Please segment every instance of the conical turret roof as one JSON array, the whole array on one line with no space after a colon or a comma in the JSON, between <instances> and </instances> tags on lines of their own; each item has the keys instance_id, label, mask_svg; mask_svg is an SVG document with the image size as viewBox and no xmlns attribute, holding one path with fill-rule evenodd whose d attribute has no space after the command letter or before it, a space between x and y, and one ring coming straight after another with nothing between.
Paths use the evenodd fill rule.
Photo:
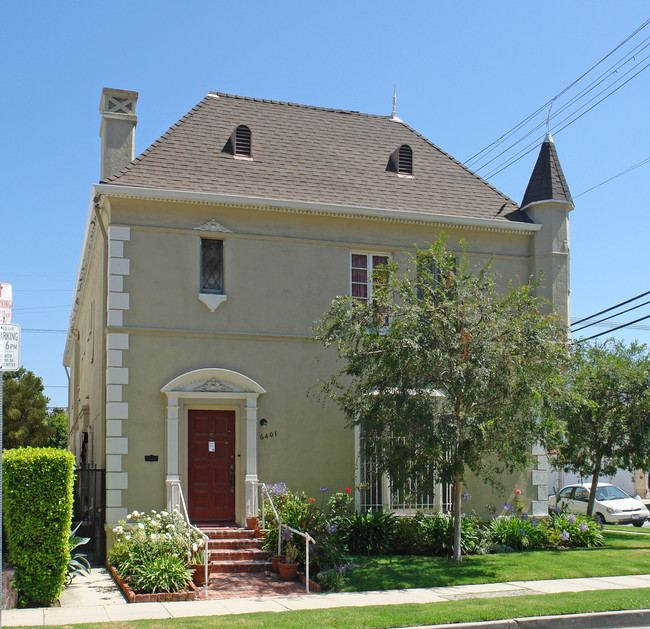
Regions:
<instances>
[{"instance_id":1,"label":"conical turret roof","mask_svg":"<svg viewBox=\"0 0 650 629\"><path fill-rule=\"evenodd\" d=\"M524 210L529 204L545 201L560 201L567 202L573 205L573 201L559 160L553 139L549 132L546 137L541 147L540 152L521 204L521 209Z\"/></svg>"}]
</instances>

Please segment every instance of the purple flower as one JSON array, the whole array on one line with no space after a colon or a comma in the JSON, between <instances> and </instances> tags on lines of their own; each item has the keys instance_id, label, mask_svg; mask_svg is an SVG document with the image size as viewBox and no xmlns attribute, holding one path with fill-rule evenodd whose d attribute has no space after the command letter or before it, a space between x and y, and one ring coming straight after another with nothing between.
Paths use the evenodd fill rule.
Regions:
<instances>
[{"instance_id":1,"label":"purple flower","mask_svg":"<svg viewBox=\"0 0 650 629\"><path fill-rule=\"evenodd\" d=\"M283 528L282 533L282 538L283 540L288 542L292 539L293 533L287 528Z\"/></svg>"},{"instance_id":2,"label":"purple flower","mask_svg":"<svg viewBox=\"0 0 650 629\"><path fill-rule=\"evenodd\" d=\"M579 530L582 532L586 532L588 529L588 525L587 523L583 521L579 526Z\"/></svg>"},{"instance_id":3,"label":"purple flower","mask_svg":"<svg viewBox=\"0 0 650 629\"><path fill-rule=\"evenodd\" d=\"M471 499L471 495L469 491L465 490L462 495L462 499L465 501L469 501Z\"/></svg>"},{"instance_id":4,"label":"purple flower","mask_svg":"<svg viewBox=\"0 0 650 629\"><path fill-rule=\"evenodd\" d=\"M537 522L534 518L530 520L531 525L534 527L536 526Z\"/></svg>"},{"instance_id":5,"label":"purple flower","mask_svg":"<svg viewBox=\"0 0 650 629\"><path fill-rule=\"evenodd\" d=\"M562 541L566 541L569 540L570 536L569 532L567 530L563 530L564 531L560 534L560 538Z\"/></svg>"},{"instance_id":6,"label":"purple flower","mask_svg":"<svg viewBox=\"0 0 650 629\"><path fill-rule=\"evenodd\" d=\"M502 505L503 510L507 511L505 512L509 512L513 513L514 512L514 508L511 504L507 504L507 503Z\"/></svg>"},{"instance_id":7,"label":"purple flower","mask_svg":"<svg viewBox=\"0 0 650 629\"><path fill-rule=\"evenodd\" d=\"M529 516L528 515L528 514L524 512L522 514L521 512L520 516L519 516L521 520L527 520Z\"/></svg>"},{"instance_id":8,"label":"purple flower","mask_svg":"<svg viewBox=\"0 0 650 629\"><path fill-rule=\"evenodd\" d=\"M329 493L329 487L321 487L319 491L322 493Z\"/></svg>"},{"instance_id":9,"label":"purple flower","mask_svg":"<svg viewBox=\"0 0 650 629\"><path fill-rule=\"evenodd\" d=\"M326 523L325 528L326 534L330 535L331 534L336 533L338 530L338 526L335 524Z\"/></svg>"},{"instance_id":10,"label":"purple flower","mask_svg":"<svg viewBox=\"0 0 650 629\"><path fill-rule=\"evenodd\" d=\"M575 515L571 514L570 514L568 515L567 516L567 522L570 524L574 524L576 523L576 519Z\"/></svg>"}]
</instances>

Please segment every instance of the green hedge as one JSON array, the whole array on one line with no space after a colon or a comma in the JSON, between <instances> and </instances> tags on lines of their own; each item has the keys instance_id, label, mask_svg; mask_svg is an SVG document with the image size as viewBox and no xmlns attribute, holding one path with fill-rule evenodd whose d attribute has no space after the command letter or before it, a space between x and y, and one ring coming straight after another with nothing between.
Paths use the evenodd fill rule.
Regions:
<instances>
[{"instance_id":1,"label":"green hedge","mask_svg":"<svg viewBox=\"0 0 650 629\"><path fill-rule=\"evenodd\" d=\"M7 537L9 560L15 568L14 582L22 603L27 605L48 604L56 600L64 589L70 553L68 541L71 523L75 459L72 454L64 450L48 448L18 448L3 452L3 489L4 521Z\"/></svg>"}]
</instances>

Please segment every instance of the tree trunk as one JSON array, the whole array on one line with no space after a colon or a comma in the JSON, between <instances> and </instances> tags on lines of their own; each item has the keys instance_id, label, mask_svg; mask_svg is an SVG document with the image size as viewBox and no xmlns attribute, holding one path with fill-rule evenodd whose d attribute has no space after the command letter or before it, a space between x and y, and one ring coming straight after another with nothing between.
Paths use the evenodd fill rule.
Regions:
<instances>
[{"instance_id":1,"label":"tree trunk","mask_svg":"<svg viewBox=\"0 0 650 629\"><path fill-rule=\"evenodd\" d=\"M455 472L453 486L453 499L452 503L454 526L453 549L452 560L455 562L462 562L461 543L461 523L462 519L461 506L461 499L462 481L460 472Z\"/></svg>"},{"instance_id":2,"label":"tree trunk","mask_svg":"<svg viewBox=\"0 0 650 629\"><path fill-rule=\"evenodd\" d=\"M587 515L592 517L595 500L595 495L599 477L601 468L601 464L602 458L600 454L597 455L594 468L593 473L587 510Z\"/></svg>"}]
</instances>

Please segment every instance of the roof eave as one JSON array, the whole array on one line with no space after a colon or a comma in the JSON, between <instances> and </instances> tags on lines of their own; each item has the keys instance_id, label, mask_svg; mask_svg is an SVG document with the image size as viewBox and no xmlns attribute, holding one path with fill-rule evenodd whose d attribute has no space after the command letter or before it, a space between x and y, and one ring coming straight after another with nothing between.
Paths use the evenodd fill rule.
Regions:
<instances>
[{"instance_id":1,"label":"roof eave","mask_svg":"<svg viewBox=\"0 0 650 629\"><path fill-rule=\"evenodd\" d=\"M498 219L488 219L420 212L408 210L348 206L281 199L264 198L245 195L229 195L225 194L124 186L112 184L98 184L93 187L94 192L108 196L172 201L184 201L198 203L249 205L258 207L334 215L348 215L352 214L362 217L371 217L449 225L494 231L528 233L537 232L542 226L534 223L523 223Z\"/></svg>"}]
</instances>

